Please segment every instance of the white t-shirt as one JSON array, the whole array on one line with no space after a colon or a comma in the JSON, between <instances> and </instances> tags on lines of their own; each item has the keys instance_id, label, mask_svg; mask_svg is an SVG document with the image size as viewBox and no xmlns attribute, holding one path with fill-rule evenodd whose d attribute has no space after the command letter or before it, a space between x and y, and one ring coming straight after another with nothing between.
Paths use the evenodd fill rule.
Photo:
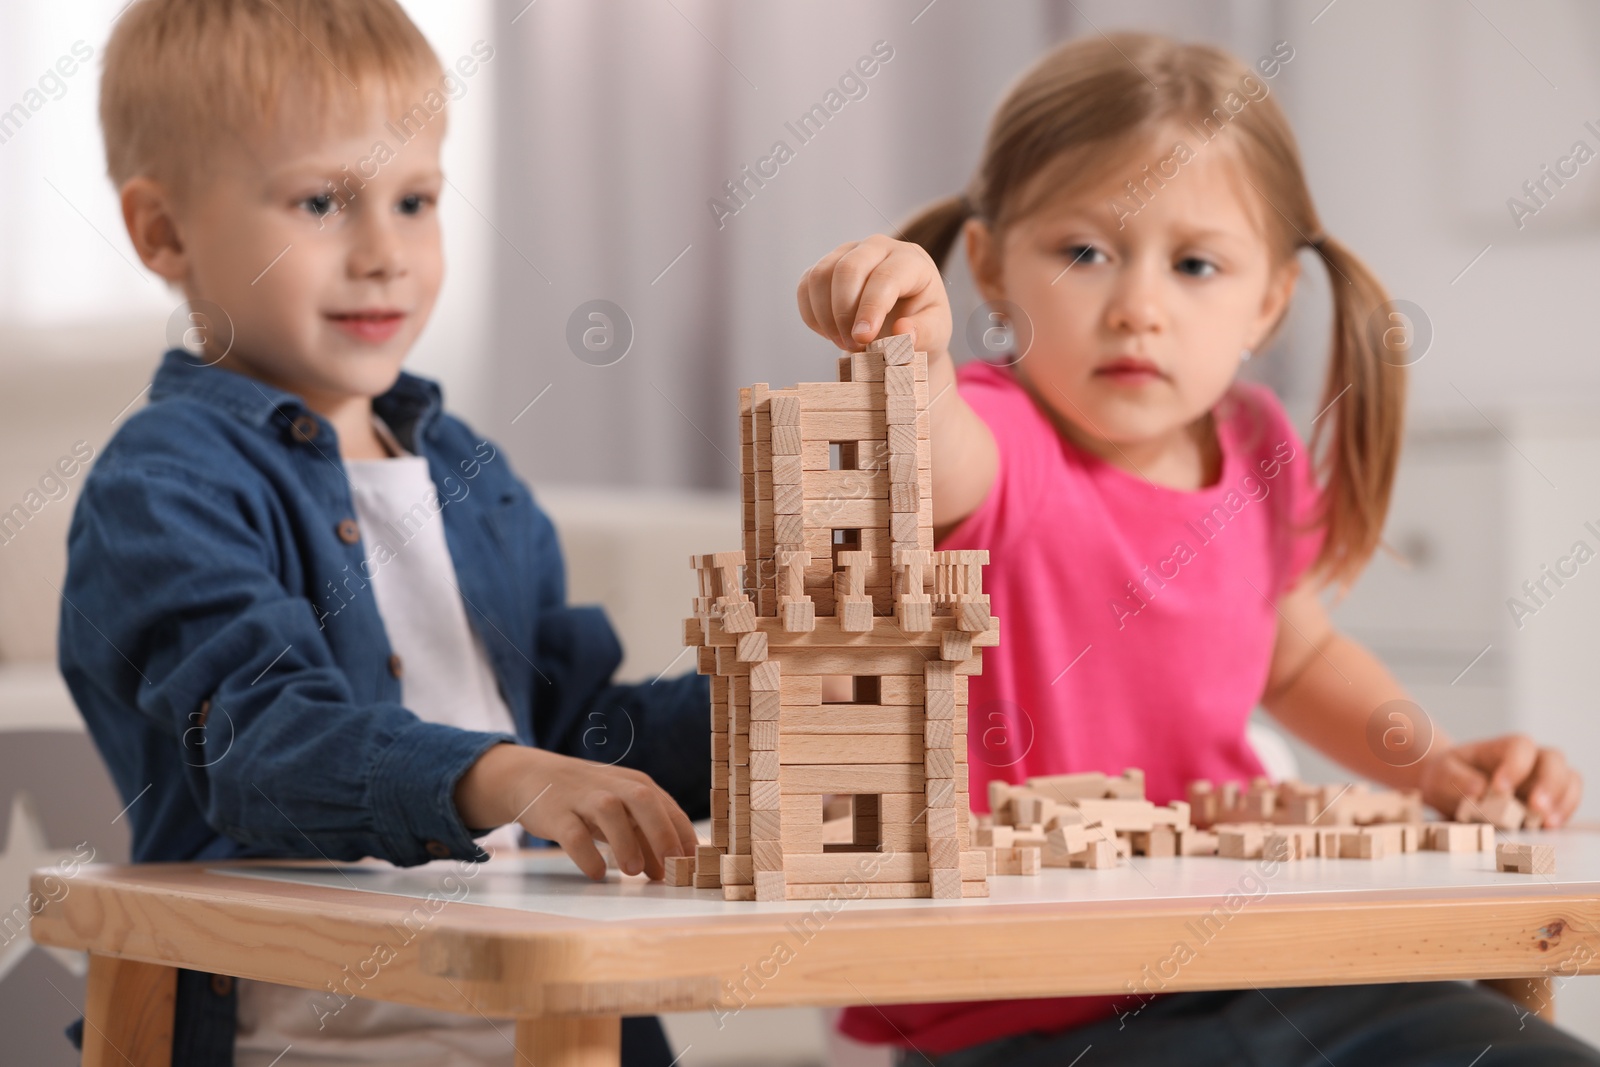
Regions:
<instances>
[{"instance_id":1,"label":"white t-shirt","mask_svg":"<svg viewBox=\"0 0 1600 1067\"><path fill-rule=\"evenodd\" d=\"M400 656L402 703L422 719L475 730L515 733L512 716L499 690L482 640L470 626L446 542L441 511L450 503L439 496L424 458L406 453L379 418L374 425L394 456L388 459L345 461L371 579L366 591L374 596L393 652ZM379 1062L400 1067L509 1067L514 1057L514 1022L487 1019L471 1010L457 1014L360 998L340 1002L326 993L241 979L238 988L237 1067L314 1067ZM492 852L519 847L521 828L512 823L477 839Z\"/></svg>"}]
</instances>

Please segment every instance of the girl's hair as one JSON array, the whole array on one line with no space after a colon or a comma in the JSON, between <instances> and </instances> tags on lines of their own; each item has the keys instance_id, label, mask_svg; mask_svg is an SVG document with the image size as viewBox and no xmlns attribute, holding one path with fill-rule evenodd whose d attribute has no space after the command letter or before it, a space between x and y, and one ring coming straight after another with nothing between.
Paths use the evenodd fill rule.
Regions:
<instances>
[{"instance_id":1,"label":"girl's hair","mask_svg":"<svg viewBox=\"0 0 1600 1067\"><path fill-rule=\"evenodd\" d=\"M978 216L998 234L1053 195L1097 182L1174 125L1185 124L1204 142L1225 134L1249 182L1268 203L1256 205L1277 268L1306 246L1315 249L1329 269L1334 303L1331 357L1311 447L1322 484L1314 519L1325 535L1313 571L1347 588L1379 544L1400 449L1405 392L1406 345L1391 342L1383 309L1389 298L1380 281L1348 247L1325 235L1310 196L1294 138L1285 116L1252 70L1219 49L1134 32L1075 39L1045 56L1013 86L993 118L979 168L966 193L931 204L903 228L906 239L923 246L941 267L968 218Z\"/></svg>"}]
</instances>

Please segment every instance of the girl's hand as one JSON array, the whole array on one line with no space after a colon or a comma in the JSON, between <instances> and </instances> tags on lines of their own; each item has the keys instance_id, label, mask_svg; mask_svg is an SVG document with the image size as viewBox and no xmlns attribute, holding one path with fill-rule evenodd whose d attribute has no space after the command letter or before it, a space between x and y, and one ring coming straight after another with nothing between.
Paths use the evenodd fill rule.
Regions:
<instances>
[{"instance_id":1,"label":"girl's hand","mask_svg":"<svg viewBox=\"0 0 1600 1067\"><path fill-rule=\"evenodd\" d=\"M515 821L534 835L557 842L586 875L595 880L604 879L607 866L594 841L608 842L624 874L646 873L653 881L665 877L664 856L693 855L699 843L691 822L676 802L647 775L635 770L593 762L521 745L503 743L491 747L458 781L454 795L458 813L468 827L495 827Z\"/></svg>"},{"instance_id":2,"label":"girl's hand","mask_svg":"<svg viewBox=\"0 0 1600 1067\"><path fill-rule=\"evenodd\" d=\"M1538 746L1532 739L1519 734L1460 744L1427 757L1420 782L1424 801L1450 818L1463 798L1478 799L1490 793L1514 794L1550 828L1564 824L1578 807L1582 793L1582 779L1557 749Z\"/></svg>"},{"instance_id":3,"label":"girl's hand","mask_svg":"<svg viewBox=\"0 0 1600 1067\"><path fill-rule=\"evenodd\" d=\"M877 234L858 242L847 242L826 255L802 277L796 294L804 323L844 351L859 350L879 336L912 333L915 347L929 353L930 366L938 356L947 356L952 324L950 305L937 265L922 247Z\"/></svg>"}]
</instances>

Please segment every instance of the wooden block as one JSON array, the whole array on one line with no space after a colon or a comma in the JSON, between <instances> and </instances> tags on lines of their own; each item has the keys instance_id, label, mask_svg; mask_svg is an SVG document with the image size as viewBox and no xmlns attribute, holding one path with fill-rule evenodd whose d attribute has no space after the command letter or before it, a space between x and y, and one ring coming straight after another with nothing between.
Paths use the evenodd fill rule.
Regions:
<instances>
[{"instance_id":1,"label":"wooden block","mask_svg":"<svg viewBox=\"0 0 1600 1067\"><path fill-rule=\"evenodd\" d=\"M957 869L941 868L928 870L932 897L936 899L958 899L963 896L961 872Z\"/></svg>"},{"instance_id":2,"label":"wooden block","mask_svg":"<svg viewBox=\"0 0 1600 1067\"><path fill-rule=\"evenodd\" d=\"M1497 871L1540 875L1555 873L1554 846L1528 843L1500 843L1495 849Z\"/></svg>"},{"instance_id":3,"label":"wooden block","mask_svg":"<svg viewBox=\"0 0 1600 1067\"><path fill-rule=\"evenodd\" d=\"M883 375L883 390L886 395L914 395L916 382L915 369L909 363L885 367Z\"/></svg>"},{"instance_id":4,"label":"wooden block","mask_svg":"<svg viewBox=\"0 0 1600 1067\"><path fill-rule=\"evenodd\" d=\"M749 728L748 740L749 750L772 751L779 750L779 734L778 723L774 721L752 721Z\"/></svg>"},{"instance_id":5,"label":"wooden block","mask_svg":"<svg viewBox=\"0 0 1600 1067\"><path fill-rule=\"evenodd\" d=\"M752 692L750 697L749 716L752 723L764 721L778 721L780 714L782 697L778 691L759 691Z\"/></svg>"},{"instance_id":6,"label":"wooden block","mask_svg":"<svg viewBox=\"0 0 1600 1067\"><path fill-rule=\"evenodd\" d=\"M780 611L785 631L796 633L815 631L815 603L808 598L803 600L792 599L780 602Z\"/></svg>"},{"instance_id":7,"label":"wooden block","mask_svg":"<svg viewBox=\"0 0 1600 1067\"><path fill-rule=\"evenodd\" d=\"M752 696L757 692L776 692L781 690L781 671L778 663L771 660L757 664L751 668L749 677Z\"/></svg>"},{"instance_id":8,"label":"wooden block","mask_svg":"<svg viewBox=\"0 0 1600 1067\"><path fill-rule=\"evenodd\" d=\"M860 633L869 632L873 629L874 617L874 605L870 599L848 601L838 605L837 615L840 621L841 630L851 633Z\"/></svg>"},{"instance_id":9,"label":"wooden block","mask_svg":"<svg viewBox=\"0 0 1600 1067\"><path fill-rule=\"evenodd\" d=\"M776 781L768 780L750 782L749 803L752 813L757 810L781 810L781 770L780 779ZM795 790L806 792L813 792L813 790ZM820 793L824 790L814 790Z\"/></svg>"},{"instance_id":10,"label":"wooden block","mask_svg":"<svg viewBox=\"0 0 1600 1067\"><path fill-rule=\"evenodd\" d=\"M941 635L940 655L942 660L951 661L964 661L972 656L972 634L957 630L946 630Z\"/></svg>"},{"instance_id":11,"label":"wooden block","mask_svg":"<svg viewBox=\"0 0 1600 1067\"><path fill-rule=\"evenodd\" d=\"M772 395L769 401L769 414L770 424L774 426L798 426L800 422L801 404L801 394Z\"/></svg>"},{"instance_id":12,"label":"wooden block","mask_svg":"<svg viewBox=\"0 0 1600 1067\"><path fill-rule=\"evenodd\" d=\"M1107 776L1099 772L1029 777L1026 781L1027 787L1059 801L1065 801L1083 798L1104 798L1107 794Z\"/></svg>"},{"instance_id":13,"label":"wooden block","mask_svg":"<svg viewBox=\"0 0 1600 1067\"><path fill-rule=\"evenodd\" d=\"M973 831L973 844L980 846L998 848L1013 848L1015 831L1011 826L980 826Z\"/></svg>"},{"instance_id":14,"label":"wooden block","mask_svg":"<svg viewBox=\"0 0 1600 1067\"><path fill-rule=\"evenodd\" d=\"M754 877L755 885L755 900L760 901L780 901L785 899L785 874L784 870L770 871L757 870Z\"/></svg>"},{"instance_id":15,"label":"wooden block","mask_svg":"<svg viewBox=\"0 0 1600 1067\"><path fill-rule=\"evenodd\" d=\"M679 887L686 887L693 886L695 873L696 857L690 856L669 856L664 859L665 872L664 883L670 886Z\"/></svg>"},{"instance_id":16,"label":"wooden block","mask_svg":"<svg viewBox=\"0 0 1600 1067\"><path fill-rule=\"evenodd\" d=\"M1215 855L1219 849L1217 835L1209 831L1193 827L1178 832L1178 856Z\"/></svg>"},{"instance_id":17,"label":"wooden block","mask_svg":"<svg viewBox=\"0 0 1600 1067\"><path fill-rule=\"evenodd\" d=\"M957 832L957 813L953 807L927 808L925 819L926 830L929 838L942 837L954 837Z\"/></svg>"},{"instance_id":18,"label":"wooden block","mask_svg":"<svg viewBox=\"0 0 1600 1067\"><path fill-rule=\"evenodd\" d=\"M892 764L888 765L809 765L781 767L778 777L782 793L916 793L920 799L926 777L922 766L917 764ZM756 786L762 783L752 783L752 807L763 806L756 803ZM947 832L955 833L953 824Z\"/></svg>"},{"instance_id":19,"label":"wooden block","mask_svg":"<svg viewBox=\"0 0 1600 1067\"><path fill-rule=\"evenodd\" d=\"M724 611L722 618L722 628L729 633L744 633L754 629L756 616L754 603L747 598L729 605Z\"/></svg>"},{"instance_id":20,"label":"wooden block","mask_svg":"<svg viewBox=\"0 0 1600 1067\"><path fill-rule=\"evenodd\" d=\"M909 600L903 599L895 605L895 615L898 628L906 634L928 632L932 627L932 600Z\"/></svg>"},{"instance_id":21,"label":"wooden block","mask_svg":"<svg viewBox=\"0 0 1600 1067\"><path fill-rule=\"evenodd\" d=\"M1218 855L1225 858L1246 859L1262 857L1265 835L1263 828L1256 826L1243 826L1232 824L1223 824L1217 827Z\"/></svg>"},{"instance_id":22,"label":"wooden block","mask_svg":"<svg viewBox=\"0 0 1600 1067\"><path fill-rule=\"evenodd\" d=\"M924 741L912 733L880 734L810 734L785 732L776 748L784 766L815 764L923 764L925 757ZM835 714L848 715L848 711Z\"/></svg>"},{"instance_id":23,"label":"wooden block","mask_svg":"<svg viewBox=\"0 0 1600 1067\"><path fill-rule=\"evenodd\" d=\"M779 753L773 749L766 751L750 751L749 756L749 772L752 785L759 782L768 782L778 780L781 763Z\"/></svg>"},{"instance_id":24,"label":"wooden block","mask_svg":"<svg viewBox=\"0 0 1600 1067\"><path fill-rule=\"evenodd\" d=\"M943 808L956 806L956 791L954 778L925 778L925 787L924 791L927 807L932 808Z\"/></svg>"},{"instance_id":25,"label":"wooden block","mask_svg":"<svg viewBox=\"0 0 1600 1067\"><path fill-rule=\"evenodd\" d=\"M960 849L957 839L953 836L927 838L927 847L928 861L930 869L948 868L955 869L959 867Z\"/></svg>"},{"instance_id":26,"label":"wooden block","mask_svg":"<svg viewBox=\"0 0 1600 1067\"><path fill-rule=\"evenodd\" d=\"M696 849L693 883L696 888L715 888L722 884L720 867L723 856L722 850L714 845L701 845Z\"/></svg>"},{"instance_id":27,"label":"wooden block","mask_svg":"<svg viewBox=\"0 0 1600 1067\"><path fill-rule=\"evenodd\" d=\"M954 743L954 725L953 720L942 720L928 719L924 725L924 742L927 748L951 749Z\"/></svg>"},{"instance_id":28,"label":"wooden block","mask_svg":"<svg viewBox=\"0 0 1600 1067\"><path fill-rule=\"evenodd\" d=\"M737 661L742 662L760 662L766 660L768 653L768 637L766 632L758 630L739 635L737 643Z\"/></svg>"},{"instance_id":29,"label":"wooden block","mask_svg":"<svg viewBox=\"0 0 1600 1067\"><path fill-rule=\"evenodd\" d=\"M1463 798L1455 813L1456 822L1487 822L1502 830L1520 829L1526 815L1526 809L1516 798L1508 794L1487 794L1475 801L1470 798Z\"/></svg>"},{"instance_id":30,"label":"wooden block","mask_svg":"<svg viewBox=\"0 0 1600 1067\"><path fill-rule=\"evenodd\" d=\"M886 368L911 364L913 357L913 343L910 334L898 334L872 341L865 350L870 355L881 355Z\"/></svg>"},{"instance_id":31,"label":"wooden block","mask_svg":"<svg viewBox=\"0 0 1600 1067\"><path fill-rule=\"evenodd\" d=\"M987 873L993 875L1027 876L1039 874L1042 866L1041 850L1036 847L1008 847L989 848L984 850L989 861Z\"/></svg>"}]
</instances>

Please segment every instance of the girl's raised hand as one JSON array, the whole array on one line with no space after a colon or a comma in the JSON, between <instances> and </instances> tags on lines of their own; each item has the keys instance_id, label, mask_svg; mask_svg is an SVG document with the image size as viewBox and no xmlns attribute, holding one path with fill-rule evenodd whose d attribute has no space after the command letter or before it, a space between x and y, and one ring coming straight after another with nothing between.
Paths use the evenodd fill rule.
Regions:
<instances>
[{"instance_id":1,"label":"girl's raised hand","mask_svg":"<svg viewBox=\"0 0 1600 1067\"><path fill-rule=\"evenodd\" d=\"M952 323L950 305L937 265L922 247L878 234L864 240L839 245L802 276L796 296L804 323L844 351L858 350L880 336L910 332L916 348L928 352L930 364L947 353Z\"/></svg>"}]
</instances>

